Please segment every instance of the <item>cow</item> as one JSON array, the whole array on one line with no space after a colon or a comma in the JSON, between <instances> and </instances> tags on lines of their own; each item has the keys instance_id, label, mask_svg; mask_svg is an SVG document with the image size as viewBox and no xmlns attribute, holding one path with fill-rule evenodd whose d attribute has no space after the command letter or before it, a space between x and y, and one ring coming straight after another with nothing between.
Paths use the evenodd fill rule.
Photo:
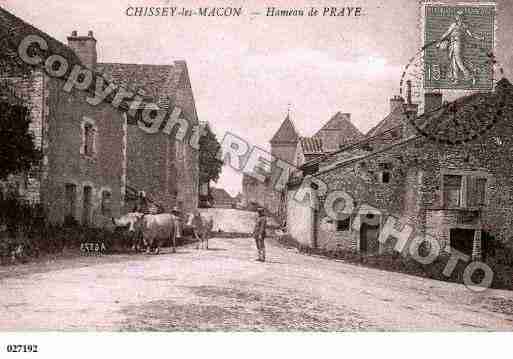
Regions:
<instances>
[{"instance_id":1,"label":"cow","mask_svg":"<svg viewBox=\"0 0 513 359\"><path fill-rule=\"evenodd\" d=\"M198 210L194 213L189 213L187 216L186 228L190 230L197 241L196 249L200 249L200 244L203 249L208 249L208 240L212 230L213 226L213 218L208 219L200 214Z\"/></svg>"},{"instance_id":2,"label":"cow","mask_svg":"<svg viewBox=\"0 0 513 359\"><path fill-rule=\"evenodd\" d=\"M116 229L122 229L126 230L127 238L131 246L132 250L139 251L142 246L142 234L140 226L140 222L144 214L139 212L130 212L118 218L112 218L112 221Z\"/></svg>"},{"instance_id":3,"label":"cow","mask_svg":"<svg viewBox=\"0 0 513 359\"><path fill-rule=\"evenodd\" d=\"M143 240L146 247L146 252L149 253L154 249L156 254L158 254L160 249L160 244L164 241L169 241L172 247L172 252L176 253L176 241L177 217L168 213L162 213L160 214L146 214L141 217L139 221Z\"/></svg>"}]
</instances>

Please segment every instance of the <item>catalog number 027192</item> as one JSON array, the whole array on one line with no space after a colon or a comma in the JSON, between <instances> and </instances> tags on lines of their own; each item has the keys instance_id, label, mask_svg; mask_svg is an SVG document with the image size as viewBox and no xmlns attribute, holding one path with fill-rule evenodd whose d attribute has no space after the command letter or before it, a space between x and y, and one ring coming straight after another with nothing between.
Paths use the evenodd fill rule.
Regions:
<instances>
[{"instance_id":1,"label":"catalog number 027192","mask_svg":"<svg viewBox=\"0 0 513 359\"><path fill-rule=\"evenodd\" d=\"M7 348L7 352L26 352L24 353L33 352L38 352L38 346L34 344L26 345L28 344L8 344L6 350Z\"/></svg>"}]
</instances>

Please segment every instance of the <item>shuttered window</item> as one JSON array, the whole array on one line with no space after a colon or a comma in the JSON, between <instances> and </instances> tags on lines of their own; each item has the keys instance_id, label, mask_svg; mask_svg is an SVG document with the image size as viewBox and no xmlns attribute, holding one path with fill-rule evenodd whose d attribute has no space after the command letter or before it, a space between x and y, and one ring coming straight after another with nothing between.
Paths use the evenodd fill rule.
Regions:
<instances>
[{"instance_id":1,"label":"shuttered window","mask_svg":"<svg viewBox=\"0 0 513 359\"><path fill-rule=\"evenodd\" d=\"M461 206L461 194L462 180L462 176L454 175L443 175L443 201L444 207L450 208L459 207Z\"/></svg>"},{"instance_id":2,"label":"shuttered window","mask_svg":"<svg viewBox=\"0 0 513 359\"><path fill-rule=\"evenodd\" d=\"M485 205L486 184L487 182L486 178L475 177L470 175L467 179L467 207L479 207Z\"/></svg>"}]
</instances>

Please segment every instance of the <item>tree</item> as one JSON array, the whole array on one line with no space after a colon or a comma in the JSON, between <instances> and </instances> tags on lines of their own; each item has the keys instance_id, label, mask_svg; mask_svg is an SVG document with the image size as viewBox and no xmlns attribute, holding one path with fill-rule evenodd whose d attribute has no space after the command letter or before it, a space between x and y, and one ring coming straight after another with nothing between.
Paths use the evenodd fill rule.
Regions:
<instances>
[{"instance_id":1,"label":"tree","mask_svg":"<svg viewBox=\"0 0 513 359\"><path fill-rule=\"evenodd\" d=\"M5 102L0 102L0 180L6 180L10 174L22 173L29 170L40 158L40 153L34 146L33 136L29 131L29 126L30 120L27 115L27 108L17 105L13 106Z\"/></svg>"},{"instance_id":2,"label":"tree","mask_svg":"<svg viewBox=\"0 0 513 359\"><path fill-rule=\"evenodd\" d=\"M223 164L216 156L221 146L216 137L216 136L207 125L203 134L199 141L199 170L200 174L199 179L199 184L208 183L211 181L216 182L219 178Z\"/></svg>"}]
</instances>

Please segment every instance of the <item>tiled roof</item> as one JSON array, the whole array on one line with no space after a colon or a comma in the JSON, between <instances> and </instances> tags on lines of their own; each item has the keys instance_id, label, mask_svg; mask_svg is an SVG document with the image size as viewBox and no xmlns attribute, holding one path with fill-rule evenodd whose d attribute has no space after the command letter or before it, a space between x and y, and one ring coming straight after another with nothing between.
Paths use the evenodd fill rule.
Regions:
<instances>
[{"instance_id":1,"label":"tiled roof","mask_svg":"<svg viewBox=\"0 0 513 359\"><path fill-rule=\"evenodd\" d=\"M142 90L144 100L153 101L162 108L166 109L169 108L169 102L173 97L175 91L180 80L180 71L176 66L168 65L132 64L114 63L98 63L96 68L98 72L102 73L107 79L135 92Z\"/></svg>"},{"instance_id":2,"label":"tiled roof","mask_svg":"<svg viewBox=\"0 0 513 359\"><path fill-rule=\"evenodd\" d=\"M340 135L340 145L352 143L361 140L364 136L362 132L357 128L353 124L350 119L350 114L338 112L316 133L315 137L319 135L321 131L326 130L335 130L339 131Z\"/></svg>"},{"instance_id":3,"label":"tiled roof","mask_svg":"<svg viewBox=\"0 0 513 359\"><path fill-rule=\"evenodd\" d=\"M397 106L393 111L389 113L386 117L370 130L367 132L366 137L371 137L383 132L389 130L402 124L404 120L402 116L404 111L402 106Z\"/></svg>"},{"instance_id":4,"label":"tiled roof","mask_svg":"<svg viewBox=\"0 0 513 359\"><path fill-rule=\"evenodd\" d=\"M0 59L0 65L4 66L8 66L7 68L17 67L19 69L28 69L28 67L21 59L17 52L18 46L25 37L29 35L37 35L43 38L48 43L48 49L44 51L34 47L34 52L37 52L43 59L52 54L57 54L62 56L67 60L71 67L76 64L82 64L78 57L71 48L47 34L17 17L15 15L0 7L0 44L1 48Z\"/></svg>"},{"instance_id":5,"label":"tiled roof","mask_svg":"<svg viewBox=\"0 0 513 359\"><path fill-rule=\"evenodd\" d=\"M230 203L234 202L233 198L227 193L225 189L212 187L211 189L211 193L215 203L219 204L224 203Z\"/></svg>"},{"instance_id":6,"label":"tiled roof","mask_svg":"<svg viewBox=\"0 0 513 359\"><path fill-rule=\"evenodd\" d=\"M370 140L366 139L357 144L350 146L350 148L323 157L318 162L331 162L327 165L314 175L317 175L353 163L360 160L388 152L394 148L416 141L425 141L427 137L415 134L398 141L397 141L377 150L370 152L363 150L366 143ZM458 104L461 108L470 107L477 112L483 109L487 109L486 102L497 103L503 98L510 99L513 97L513 86L505 77L498 82L493 93L477 93L457 99L451 103ZM427 121L435 123L445 131L450 131L454 126L449 106L445 106L428 116ZM386 135L387 130L382 131L376 131L376 137L382 136ZM506 104L506 108L510 111L513 111L511 107ZM317 161L313 161L304 165L311 165Z\"/></svg>"},{"instance_id":7,"label":"tiled roof","mask_svg":"<svg viewBox=\"0 0 513 359\"><path fill-rule=\"evenodd\" d=\"M313 154L322 154L323 152L322 141L320 138L312 137L300 137L300 141L303 153L306 155Z\"/></svg>"},{"instance_id":8,"label":"tiled roof","mask_svg":"<svg viewBox=\"0 0 513 359\"><path fill-rule=\"evenodd\" d=\"M299 137L291 120L288 114L278 130L272 138L270 142L272 143L285 142L298 142Z\"/></svg>"},{"instance_id":9,"label":"tiled roof","mask_svg":"<svg viewBox=\"0 0 513 359\"><path fill-rule=\"evenodd\" d=\"M500 107L502 102L507 99L511 99L513 94L513 85L506 78L502 78L497 84L494 91L490 93L475 93L457 99L428 114L424 114L417 119L417 124L428 134L440 139L444 139L448 141L458 141L461 137L461 132L465 130L468 136L472 135L476 138L493 126L493 123L498 119L489 112L491 108L496 108L498 112L505 112ZM455 127L455 122L453 112L454 107L458 108L458 111L462 113L473 114L473 117L458 118L458 123ZM507 100L501 106L508 106ZM477 126L472 122L479 122ZM499 118L503 115L499 115Z\"/></svg>"}]
</instances>

